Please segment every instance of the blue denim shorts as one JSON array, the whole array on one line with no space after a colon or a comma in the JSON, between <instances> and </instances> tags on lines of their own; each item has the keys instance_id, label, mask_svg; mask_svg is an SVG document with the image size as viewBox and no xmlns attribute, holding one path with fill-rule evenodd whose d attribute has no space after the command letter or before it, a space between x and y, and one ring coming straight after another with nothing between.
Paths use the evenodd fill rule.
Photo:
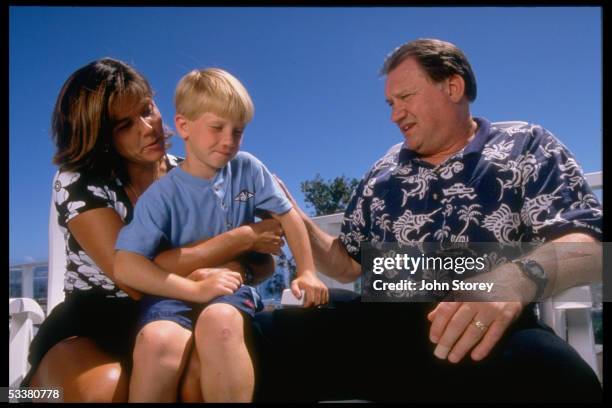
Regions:
<instances>
[{"instance_id":1,"label":"blue denim shorts","mask_svg":"<svg viewBox=\"0 0 612 408\"><path fill-rule=\"evenodd\" d=\"M230 295L226 295L218 297L207 303L202 304L156 296L148 295L143 296L139 302L140 312L137 327L137 333L146 325L154 321L165 320L172 321L191 331L195 321L203 309L210 304L220 303L229 304L235 307L245 315L253 319L256 312L263 310L263 303L260 295L255 288L247 285L242 285L237 291Z\"/></svg>"}]
</instances>

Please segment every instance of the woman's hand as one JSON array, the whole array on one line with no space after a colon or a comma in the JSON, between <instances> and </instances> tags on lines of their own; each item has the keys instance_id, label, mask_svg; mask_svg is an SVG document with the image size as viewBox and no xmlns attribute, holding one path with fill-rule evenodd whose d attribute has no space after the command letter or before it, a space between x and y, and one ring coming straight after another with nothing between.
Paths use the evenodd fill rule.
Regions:
<instances>
[{"instance_id":1,"label":"woman's hand","mask_svg":"<svg viewBox=\"0 0 612 408\"><path fill-rule=\"evenodd\" d=\"M283 233L280 222L274 219L266 219L262 221L246 225L245 227L249 228L251 236L251 246L250 251L280 255L280 249L284 244L284 240L282 239Z\"/></svg>"}]
</instances>

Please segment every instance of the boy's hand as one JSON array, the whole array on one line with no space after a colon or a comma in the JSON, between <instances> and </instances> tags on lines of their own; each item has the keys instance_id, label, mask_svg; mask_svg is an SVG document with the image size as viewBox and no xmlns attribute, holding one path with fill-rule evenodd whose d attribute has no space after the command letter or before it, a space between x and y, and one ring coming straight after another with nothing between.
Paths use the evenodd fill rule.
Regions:
<instances>
[{"instance_id":1,"label":"boy's hand","mask_svg":"<svg viewBox=\"0 0 612 408\"><path fill-rule=\"evenodd\" d=\"M196 292L197 302L206 303L217 297L234 293L238 289L242 283L242 278L240 273L224 268L203 268L193 271L188 277L194 281Z\"/></svg>"},{"instance_id":2,"label":"boy's hand","mask_svg":"<svg viewBox=\"0 0 612 408\"><path fill-rule=\"evenodd\" d=\"M284 243L282 238L283 232L279 221L272 219L266 219L259 222L246 225L251 231L251 251L271 254L280 255L280 250Z\"/></svg>"},{"instance_id":3,"label":"boy's hand","mask_svg":"<svg viewBox=\"0 0 612 408\"><path fill-rule=\"evenodd\" d=\"M322 281L318 278L314 272L306 272L301 274L291 282L291 290L295 297L299 299L301 298L301 293L300 289L304 289L305 293L304 307L315 306L325 304L329 302L329 294L328 289Z\"/></svg>"}]
</instances>

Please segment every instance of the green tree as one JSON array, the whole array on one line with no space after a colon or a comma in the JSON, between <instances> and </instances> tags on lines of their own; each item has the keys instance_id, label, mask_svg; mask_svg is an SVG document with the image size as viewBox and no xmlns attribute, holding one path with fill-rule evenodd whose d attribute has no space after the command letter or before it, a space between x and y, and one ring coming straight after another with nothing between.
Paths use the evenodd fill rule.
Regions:
<instances>
[{"instance_id":1,"label":"green tree","mask_svg":"<svg viewBox=\"0 0 612 408\"><path fill-rule=\"evenodd\" d=\"M343 175L327 181L323 180L321 176L317 173L314 179L301 182L301 190L305 196L305 201L313 208L315 212L314 216L318 216L331 214L343 211L347 208L348 202L353 191L359 183L358 179L350 179Z\"/></svg>"}]
</instances>

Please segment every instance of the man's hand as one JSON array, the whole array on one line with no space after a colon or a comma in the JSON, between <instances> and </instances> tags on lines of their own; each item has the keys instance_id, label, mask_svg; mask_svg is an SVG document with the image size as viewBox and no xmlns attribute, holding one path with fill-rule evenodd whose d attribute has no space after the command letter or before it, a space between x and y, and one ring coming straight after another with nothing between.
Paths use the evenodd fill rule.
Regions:
<instances>
[{"instance_id":1,"label":"man's hand","mask_svg":"<svg viewBox=\"0 0 612 408\"><path fill-rule=\"evenodd\" d=\"M428 314L427 318L432 322L429 335L431 341L437 345L433 355L441 359L447 359L453 363L457 363L471 350L471 358L476 361L481 360L487 356L495 345L501 338L508 327L520 314L525 306L520 302L440 302L435 309Z\"/></svg>"},{"instance_id":2,"label":"man's hand","mask_svg":"<svg viewBox=\"0 0 612 408\"><path fill-rule=\"evenodd\" d=\"M517 266L511 263L506 263L490 272L475 276L465 281L472 282L482 282L493 283L493 290L489 293L481 293L466 295L454 293L454 302L445 301L440 302L434 310L429 313L428 318L432 323L430 329L430 340L438 345L433 353L439 358L448 360L453 363L459 362L471 349L471 358L476 361L481 360L486 357L501 338L510 324L520 315L524 307L532 300L535 293L535 284L525 277Z\"/></svg>"},{"instance_id":3,"label":"man's hand","mask_svg":"<svg viewBox=\"0 0 612 408\"><path fill-rule=\"evenodd\" d=\"M328 289L322 281L318 278L314 272L305 272L300 274L297 278L292 281L291 286L292 292L296 298L301 299L301 289L304 289L305 293L304 307L315 306L325 304L329 302L329 294Z\"/></svg>"},{"instance_id":4,"label":"man's hand","mask_svg":"<svg viewBox=\"0 0 612 408\"><path fill-rule=\"evenodd\" d=\"M194 281L195 289L198 302L205 303L210 301L220 296L233 294L240 286L243 282L241 274L226 268L203 268L195 270L187 277Z\"/></svg>"},{"instance_id":5,"label":"man's hand","mask_svg":"<svg viewBox=\"0 0 612 408\"><path fill-rule=\"evenodd\" d=\"M283 232L280 222L274 219L266 219L259 222L246 225L245 227L249 228L251 232L251 246L250 251L280 255L280 250L284 243L283 238L282 240Z\"/></svg>"}]
</instances>

